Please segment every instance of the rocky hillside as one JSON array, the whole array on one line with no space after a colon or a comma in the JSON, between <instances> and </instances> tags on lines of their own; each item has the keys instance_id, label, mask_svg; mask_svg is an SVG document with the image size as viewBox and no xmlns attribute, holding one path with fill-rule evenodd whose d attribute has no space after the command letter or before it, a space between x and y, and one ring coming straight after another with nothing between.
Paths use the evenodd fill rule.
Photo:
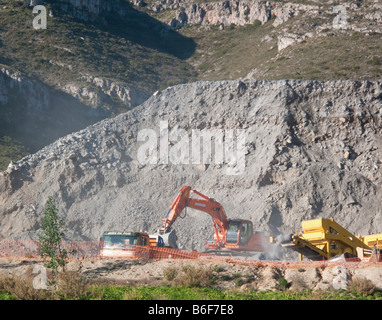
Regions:
<instances>
[{"instance_id":1,"label":"rocky hillside","mask_svg":"<svg viewBox=\"0 0 382 320\"><path fill-rule=\"evenodd\" d=\"M11 160L17 160L23 155L36 151L66 134L76 131L107 117L113 116L137 106L149 97L155 90L194 79L195 73L190 65L183 60L193 51L193 42L174 31L165 24L134 8L127 1L100 1L117 4L105 10L93 11L86 7L71 7L69 1L52 2L1 0L0 13L1 28L0 37L0 77L1 81L0 98L0 170L4 170ZM32 27L33 16L32 11L36 4L43 4L47 11L47 28L38 30ZM91 5L97 1L87 1Z\"/></svg>"},{"instance_id":2,"label":"rocky hillside","mask_svg":"<svg viewBox=\"0 0 382 320\"><path fill-rule=\"evenodd\" d=\"M229 217L251 218L257 230L271 234L290 233L299 228L301 221L320 217L333 218L350 231L362 234L379 233L382 217L378 202L382 197L380 185L382 156L381 141L382 84L378 81L249 81L197 82L192 84L175 86L156 93L144 103L133 110L59 139L52 144L12 165L0 175L0 237L36 238L45 202L49 196L53 197L62 215L66 217L69 229L68 239L98 239L104 230L121 228L152 231L157 228L180 188L186 184L222 203ZM200 250L213 232L210 216L189 209L174 225L181 248ZM215 135L211 161L197 156L209 149L205 141L195 149L197 134Z\"/></svg>"},{"instance_id":3,"label":"rocky hillside","mask_svg":"<svg viewBox=\"0 0 382 320\"><path fill-rule=\"evenodd\" d=\"M154 92L172 85L200 80L215 81L236 79L259 80L297 79L302 80L379 80L382 72L381 41L381 4L374 0L352 1L277 1L245 0L241 1L153 0L98 0L80 1L2 0L0 8L1 32L0 61L5 88L0 101L0 169L5 169L10 161L37 150L65 134L84 128L102 118L113 116L139 105ZM33 91L36 85L44 92L49 92L50 99L35 103L33 125L37 130L19 119L20 112L25 115L24 90ZM40 3L47 8L47 30L34 30L32 8ZM19 79L22 90L7 90L15 78ZM36 135L46 137L36 144ZM50 130L57 125L57 133ZM89 119L83 116L88 113L92 115ZM72 117L62 117L64 112Z\"/></svg>"}]
</instances>

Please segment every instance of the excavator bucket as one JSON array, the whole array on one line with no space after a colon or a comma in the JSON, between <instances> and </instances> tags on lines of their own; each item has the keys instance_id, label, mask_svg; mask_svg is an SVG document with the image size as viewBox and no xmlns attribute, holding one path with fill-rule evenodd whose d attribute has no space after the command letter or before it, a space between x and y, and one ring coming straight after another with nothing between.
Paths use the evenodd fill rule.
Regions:
<instances>
[{"instance_id":1,"label":"excavator bucket","mask_svg":"<svg viewBox=\"0 0 382 320\"><path fill-rule=\"evenodd\" d=\"M176 249L178 249L177 242L177 237L175 229L165 233L161 233L158 229L158 231L150 235L155 236L159 236L163 239L164 245L164 247L170 247Z\"/></svg>"}]
</instances>

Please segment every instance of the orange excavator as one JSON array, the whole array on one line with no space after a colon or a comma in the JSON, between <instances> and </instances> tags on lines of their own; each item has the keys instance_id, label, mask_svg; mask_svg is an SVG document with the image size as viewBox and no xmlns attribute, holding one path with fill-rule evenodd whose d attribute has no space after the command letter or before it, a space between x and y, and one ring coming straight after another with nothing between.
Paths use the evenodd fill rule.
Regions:
<instances>
[{"instance_id":1,"label":"orange excavator","mask_svg":"<svg viewBox=\"0 0 382 320\"><path fill-rule=\"evenodd\" d=\"M224 209L221 204L195 190L188 186L184 186L181 190L173 202L166 216L162 221L161 227L159 229L159 234L163 236L171 232L171 227L186 207L192 208L206 213L212 216L214 232L214 242L206 244L206 251L221 254L241 254L255 252L262 252L266 251L266 247L269 242L269 237L266 237L260 233L254 231L252 221L239 219L228 219ZM202 199L190 198L191 192L199 196Z\"/></svg>"}]
</instances>

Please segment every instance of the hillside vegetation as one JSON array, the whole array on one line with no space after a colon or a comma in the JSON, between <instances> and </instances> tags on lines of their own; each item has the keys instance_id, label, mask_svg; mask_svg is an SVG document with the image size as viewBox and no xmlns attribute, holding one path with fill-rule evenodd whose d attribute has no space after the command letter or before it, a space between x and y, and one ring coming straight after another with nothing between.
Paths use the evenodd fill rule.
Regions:
<instances>
[{"instance_id":1,"label":"hillside vegetation","mask_svg":"<svg viewBox=\"0 0 382 320\"><path fill-rule=\"evenodd\" d=\"M193 41L179 35L174 31L170 30L164 35L159 34L162 29L162 24L146 14L139 12L132 8L131 18L127 21L109 18L107 26L97 23L84 22L65 13L53 11L53 16L48 16L48 25L46 30L35 30L32 26L33 17L32 8L22 1L2 1L3 6L0 11L1 31L1 50L0 63L9 66L31 77L36 78L52 86L59 88L65 83L72 82L84 82L83 76L92 75L124 82L147 93L151 93L155 90L194 79L195 73L191 66L184 62L184 58L191 54L193 49ZM52 6L47 6L47 11L52 10Z\"/></svg>"},{"instance_id":2,"label":"hillside vegetation","mask_svg":"<svg viewBox=\"0 0 382 320\"><path fill-rule=\"evenodd\" d=\"M134 103L127 104L109 93L93 79L99 79L135 90L140 98L136 104L140 103L154 92L179 83L187 83L199 80L255 79L274 80L282 79L321 80L349 79L354 80L379 80L382 73L381 34L381 15L376 1L276 1L274 5L283 5L286 9L280 10L261 23L258 19L243 25L233 23L226 25L192 21L191 15L183 26L171 28L169 24L183 11L187 13L190 5L207 4L214 5L215 1L180 1L177 6L165 5L171 1L160 2L156 1L134 2L143 5L134 5L127 1L120 1L128 12L128 16L122 17L113 12L89 22L64 11L52 1L47 1L48 25L47 30L36 30L32 28L33 11L26 1L3 0L0 7L0 63L3 68L17 72L46 84L49 88L75 95L83 105L107 110L104 116L113 116L134 107ZM4 122L4 115L12 119L12 106L2 105L0 123L6 130L0 134L0 170L4 170L11 159L15 161L28 153L37 151L37 147L24 140L22 136L30 133L11 129L17 125ZM332 10L338 3L347 7L347 27L342 29L333 28L333 21L337 15ZM229 13L212 9L206 15L216 20L220 15ZM93 95L104 97L97 105L91 99ZM229 7L230 17L239 14L234 7ZM53 142L57 137L53 136L43 143Z\"/></svg>"}]
</instances>

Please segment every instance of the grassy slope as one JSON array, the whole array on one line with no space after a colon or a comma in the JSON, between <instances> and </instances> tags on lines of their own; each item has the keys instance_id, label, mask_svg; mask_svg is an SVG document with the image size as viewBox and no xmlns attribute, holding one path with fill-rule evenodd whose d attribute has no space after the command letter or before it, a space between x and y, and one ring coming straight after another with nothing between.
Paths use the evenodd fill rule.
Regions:
<instances>
[{"instance_id":1,"label":"grassy slope","mask_svg":"<svg viewBox=\"0 0 382 320\"><path fill-rule=\"evenodd\" d=\"M13 70L19 70L25 75L39 80L54 88L58 88L68 83L86 86L95 86L85 81L84 76L91 75L122 83L148 94L175 84L188 82L196 80L196 74L192 66L183 59L193 53L193 41L182 36L171 30L166 34L160 35L161 23L147 15L135 12L133 8L130 20L125 22L114 19L108 22L108 26L97 24L85 23L62 13L48 19L48 26L46 30L35 30L32 26L33 15L32 10L21 1L5 0L1 2L0 13L0 65ZM11 159L15 161L28 153L28 147L21 144L16 134L9 125L6 132L2 132L6 129L0 118L0 171L4 170ZM9 113L12 106L1 106L0 115ZM127 110L122 107L116 105L114 115Z\"/></svg>"},{"instance_id":2,"label":"grassy slope","mask_svg":"<svg viewBox=\"0 0 382 320\"><path fill-rule=\"evenodd\" d=\"M4 136L0 136L0 171L2 169L1 168L6 169L9 164L11 160L16 160L29 153L29 150L18 141L6 135L2 135Z\"/></svg>"},{"instance_id":3,"label":"grassy slope","mask_svg":"<svg viewBox=\"0 0 382 320\"><path fill-rule=\"evenodd\" d=\"M180 36L173 32L160 38L154 31L151 37L147 37L146 41L150 46L142 44L130 35L135 33L140 34L151 32L144 29L145 24L158 29L161 25L146 15L141 16L136 11L136 19L142 23L136 21L124 22L114 20L110 21L107 28L101 25L82 22L62 13L48 19L48 26L46 30L34 30L32 26L32 17L31 8L21 5L22 1L1 1L8 8L0 10L1 34L0 63L10 65L15 69L20 70L25 74L43 81L52 86L63 83L81 81L84 75L91 75L122 82L148 93L158 88L189 81L195 76L192 67L182 59L182 54L188 54L177 50L177 46L188 45L186 49L192 53L192 41ZM163 45L166 41L167 47Z\"/></svg>"},{"instance_id":4,"label":"grassy slope","mask_svg":"<svg viewBox=\"0 0 382 320\"><path fill-rule=\"evenodd\" d=\"M319 26L323 22L319 20L313 21L309 18L298 16L275 28L272 24L272 19L260 27L251 25L231 27L220 30L216 27L211 27L208 32L197 26L184 27L180 32L186 36L191 36L197 44L196 52L188 61L195 66L201 80L212 80L235 79L246 76L251 70L256 69L255 78L260 79L305 79L309 80L354 79L361 79L376 80L381 78L382 74L381 34L371 34L367 36L363 33L352 31L345 32L341 31L325 30L318 36L308 38L300 43L289 47L279 52L277 44L279 35L284 33L283 29L292 30L305 25L306 32L314 32L313 22ZM266 36L271 36L267 40Z\"/></svg>"}]
</instances>

